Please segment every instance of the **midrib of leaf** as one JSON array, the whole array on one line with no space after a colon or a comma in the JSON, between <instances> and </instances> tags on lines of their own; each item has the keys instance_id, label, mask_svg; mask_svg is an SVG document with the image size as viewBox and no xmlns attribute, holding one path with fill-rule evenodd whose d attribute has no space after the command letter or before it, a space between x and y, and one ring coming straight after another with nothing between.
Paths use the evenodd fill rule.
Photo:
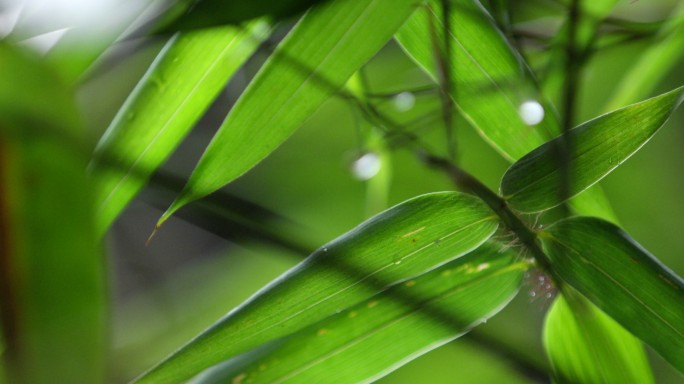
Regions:
<instances>
[{"instance_id":1,"label":"midrib of leaf","mask_svg":"<svg viewBox=\"0 0 684 384\"><path fill-rule=\"evenodd\" d=\"M209 68L195 84L189 93L185 95L180 105L164 123L161 129L156 133L154 137L140 154L136 158L134 162L127 169L125 175L110 192L98 208L98 213L102 212L107 204L119 189L130 177L140 161L155 144L158 140L167 130L171 121L172 121L192 97L209 74L211 69L214 69L223 58L223 54L232 47L237 40L243 35L237 34L230 42L212 62ZM102 137L101 142L106 141L111 131L107 131ZM158 57L162 57L164 51L161 51ZM173 39L179 39L178 33ZM168 44L165 49L171 48Z\"/></svg>"},{"instance_id":2,"label":"midrib of leaf","mask_svg":"<svg viewBox=\"0 0 684 384\"><path fill-rule=\"evenodd\" d=\"M233 339L233 342L224 346L229 347L238 343L256 336L280 325L297 317L317 306L350 289L358 285L367 280L374 275L386 269L396 265L396 260L366 275L345 287L338 290L293 314L269 325L256 332L251 333L245 337ZM476 221L460 228L418 249L411 252L398 260L403 262L412 256L454 235L475 225L494 219L494 215L486 218ZM268 321L267 317L261 319L263 320L254 322L252 326L255 327ZM391 284L396 282L387 282Z\"/></svg>"},{"instance_id":3,"label":"midrib of leaf","mask_svg":"<svg viewBox=\"0 0 684 384\"><path fill-rule=\"evenodd\" d=\"M575 255L576 257L592 267L603 275L645 308L669 328L673 330L677 334L684 338L684 333L671 324L665 319L661 317L658 313L636 296L630 290L625 287L618 281L613 278L611 274L607 272L591 261L583 257L581 253L573 249L566 243L553 236L553 235L547 232L544 235L554 240L553 241L562 246L568 251Z\"/></svg>"},{"instance_id":4,"label":"midrib of leaf","mask_svg":"<svg viewBox=\"0 0 684 384\"><path fill-rule=\"evenodd\" d=\"M449 290L422 303L418 306L413 307L410 311L391 321L366 333L351 339L346 343L304 366L290 373L275 380L274 383L281 383L298 375L310 369L332 357L341 353L359 343L396 324L413 316L419 315L423 308L458 293L463 290L492 277L500 275L519 269L522 271L527 269L527 263L519 262L487 274L481 274L476 278L459 285L453 289ZM465 329L461 334L468 332ZM492 312L497 312L495 308Z\"/></svg>"}]
</instances>

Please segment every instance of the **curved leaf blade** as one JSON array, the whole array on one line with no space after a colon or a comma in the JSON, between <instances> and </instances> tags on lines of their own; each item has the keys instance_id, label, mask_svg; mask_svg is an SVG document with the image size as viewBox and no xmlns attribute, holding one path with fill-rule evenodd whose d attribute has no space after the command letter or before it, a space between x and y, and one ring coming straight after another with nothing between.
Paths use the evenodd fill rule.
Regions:
<instances>
[{"instance_id":1,"label":"curved leaf blade","mask_svg":"<svg viewBox=\"0 0 684 384\"><path fill-rule=\"evenodd\" d=\"M306 14L277 48L235 105L205 151L183 191L159 221L159 225L179 208L212 192L231 182L262 160L283 142L364 64L387 43L393 34L409 16L420 0L374 0L352 1L335 0Z\"/></svg>"},{"instance_id":2,"label":"curved leaf blade","mask_svg":"<svg viewBox=\"0 0 684 384\"><path fill-rule=\"evenodd\" d=\"M540 233L554 272L633 334L647 343L680 371L684 370L684 281L647 252L617 226L597 218L577 217L561 221Z\"/></svg>"},{"instance_id":3,"label":"curved leaf blade","mask_svg":"<svg viewBox=\"0 0 684 384\"><path fill-rule=\"evenodd\" d=\"M42 59L0 43L0 175L0 322L3 334L2 359L9 364L1 369L7 377L0 380L15 383L84 382L104 383L106 302L104 263L93 225L94 216L90 183L85 173L86 162L84 133L81 129L72 91Z\"/></svg>"},{"instance_id":4,"label":"curved leaf blade","mask_svg":"<svg viewBox=\"0 0 684 384\"><path fill-rule=\"evenodd\" d=\"M559 124L553 110L540 98L532 80L532 75L523 60L508 43L487 12L474 0L455 0L450 20L451 30L449 35L451 39L452 55L445 63L453 75L452 97L463 116L485 139L507 159L516 160L531 150L557 135L560 131ZM438 65L433 46L433 29L439 42L444 40L445 28L439 2L433 0L429 5L414 14L396 35L396 39L407 53L434 78L438 77ZM529 126L524 123L518 111L521 104L530 99L539 100L546 112L545 117L539 125Z\"/></svg>"},{"instance_id":5,"label":"curved leaf blade","mask_svg":"<svg viewBox=\"0 0 684 384\"><path fill-rule=\"evenodd\" d=\"M256 22L245 28L228 27L178 34L171 38L122 106L96 147L90 170L97 183L98 225L100 232L104 232L145 185L149 177L173 152L232 76L256 49L261 39L265 38L268 28L262 23Z\"/></svg>"},{"instance_id":6,"label":"curved leaf blade","mask_svg":"<svg viewBox=\"0 0 684 384\"><path fill-rule=\"evenodd\" d=\"M307 382L323 382L329 380L332 371L337 382L368 382L376 380L425 353L457 338L497 313L517 294L523 274L530 264L520 261L516 252L499 253L500 246L494 243L486 243L473 252L405 283L394 286L356 305L281 340L273 342L207 370L192 381L196 384L223 383L240 378L256 383Z\"/></svg>"},{"instance_id":7,"label":"curved leaf blade","mask_svg":"<svg viewBox=\"0 0 684 384\"><path fill-rule=\"evenodd\" d=\"M566 293L557 297L545 318L543 338L546 351L552 365L556 382L561 383L609 383L613 382L653 384L654 380L642 344L616 322L574 291L568 295L565 287Z\"/></svg>"},{"instance_id":8,"label":"curved leaf blade","mask_svg":"<svg viewBox=\"0 0 684 384\"><path fill-rule=\"evenodd\" d=\"M347 308L382 291L388 286L410 278L454 259L476 248L492 235L498 225L495 217L483 202L473 196L452 192L443 192L419 196L380 213L339 238L320 248L301 263L260 291L213 326L142 377L139 382L178 381L190 377L204 369L271 340L285 336Z\"/></svg>"},{"instance_id":9,"label":"curved leaf blade","mask_svg":"<svg viewBox=\"0 0 684 384\"><path fill-rule=\"evenodd\" d=\"M560 168L558 152L563 138L559 137L537 148L512 165L504 175L501 184L501 192L513 208L523 212L539 212L559 205L566 199L577 195L603 178L643 146L669 118L682 101L684 94L684 86L653 98L598 117L570 130L567 140L572 144L569 156L571 167L571 182L569 186L569 196L561 196L558 191L562 175Z\"/></svg>"}]
</instances>

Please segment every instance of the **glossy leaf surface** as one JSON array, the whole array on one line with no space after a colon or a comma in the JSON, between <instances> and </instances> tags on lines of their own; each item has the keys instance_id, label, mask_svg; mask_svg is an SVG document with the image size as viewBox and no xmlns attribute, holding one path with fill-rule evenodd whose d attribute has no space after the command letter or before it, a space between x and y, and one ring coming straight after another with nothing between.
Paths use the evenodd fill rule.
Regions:
<instances>
[{"instance_id":1,"label":"glossy leaf surface","mask_svg":"<svg viewBox=\"0 0 684 384\"><path fill-rule=\"evenodd\" d=\"M382 48L418 5L419 0L371 0L355 1L335 0L307 13L281 43L239 99L205 151L182 193L162 217L160 224L181 207L218 189L234 180L266 157L281 144L364 64Z\"/></svg>"},{"instance_id":2,"label":"glossy leaf surface","mask_svg":"<svg viewBox=\"0 0 684 384\"><path fill-rule=\"evenodd\" d=\"M518 258L517 251L500 252L501 245L487 243L469 254L416 278L394 286L356 305L283 339L265 345L210 369L196 378L193 382L199 384L230 382L240 378L245 382L260 383L305 382L324 382L330 380L332 371L337 382L366 382L375 380L413 359L460 336L497 313L515 296L521 283L523 272L529 265Z\"/></svg>"},{"instance_id":3,"label":"glossy leaf surface","mask_svg":"<svg viewBox=\"0 0 684 384\"><path fill-rule=\"evenodd\" d=\"M232 76L256 49L261 39L266 36L268 28L264 23L257 22L245 28L227 27L178 34L171 38L122 106L98 144L90 170L97 180L98 228L103 233L128 204L146 184L149 177L173 152Z\"/></svg>"},{"instance_id":4,"label":"glossy leaf surface","mask_svg":"<svg viewBox=\"0 0 684 384\"><path fill-rule=\"evenodd\" d=\"M560 221L541 233L544 244L554 272L562 279L580 292L629 331L647 343L680 371L684 371L684 292L684 280L669 270L615 225L596 218L578 217Z\"/></svg>"},{"instance_id":5,"label":"glossy leaf surface","mask_svg":"<svg viewBox=\"0 0 684 384\"><path fill-rule=\"evenodd\" d=\"M497 227L497 221L483 202L471 196L453 192L444 192L419 196L380 213L344 235L317 250L304 261L273 282L187 345L142 377L140 382L177 381L188 378L202 370L271 340L285 336L347 308L378 293L388 286L405 280L427 271L469 252L490 237Z\"/></svg>"},{"instance_id":6,"label":"glossy leaf surface","mask_svg":"<svg viewBox=\"0 0 684 384\"><path fill-rule=\"evenodd\" d=\"M561 174L561 166L558 153L562 138L555 139L539 147L522 158L509 168L502 179L501 192L513 208L523 212L538 212L557 206L567 198L574 196L596 183L617 167L646 143L668 119L681 102L684 92L684 88L678 88L660 96L629 106L591 120L571 130L567 136L571 146L569 155L570 171L569 196L561 196L559 189Z\"/></svg>"}]
</instances>

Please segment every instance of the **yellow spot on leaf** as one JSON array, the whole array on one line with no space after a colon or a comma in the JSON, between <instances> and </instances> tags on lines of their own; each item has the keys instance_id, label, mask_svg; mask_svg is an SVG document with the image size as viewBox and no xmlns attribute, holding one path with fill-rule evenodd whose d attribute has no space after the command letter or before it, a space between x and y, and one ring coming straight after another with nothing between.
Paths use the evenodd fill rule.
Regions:
<instances>
[{"instance_id":1,"label":"yellow spot on leaf","mask_svg":"<svg viewBox=\"0 0 684 384\"><path fill-rule=\"evenodd\" d=\"M415 230L405 234L401 236L401 238L405 238L417 233L425 229L426 227L424 226Z\"/></svg>"},{"instance_id":2,"label":"yellow spot on leaf","mask_svg":"<svg viewBox=\"0 0 684 384\"><path fill-rule=\"evenodd\" d=\"M232 383L233 384L240 384L243 382L247 375L244 373L242 373L233 378Z\"/></svg>"},{"instance_id":3,"label":"yellow spot on leaf","mask_svg":"<svg viewBox=\"0 0 684 384\"><path fill-rule=\"evenodd\" d=\"M317 333L320 336L324 335L328 333L328 330L323 328L321 329L319 329Z\"/></svg>"},{"instance_id":4,"label":"yellow spot on leaf","mask_svg":"<svg viewBox=\"0 0 684 384\"><path fill-rule=\"evenodd\" d=\"M357 312L355 311L351 311L350 313L349 311L348 317L351 318L355 318L357 316Z\"/></svg>"},{"instance_id":5,"label":"yellow spot on leaf","mask_svg":"<svg viewBox=\"0 0 684 384\"><path fill-rule=\"evenodd\" d=\"M405 284L406 287L411 287L416 284L415 280L409 280L411 281L407 281Z\"/></svg>"},{"instance_id":6,"label":"yellow spot on leaf","mask_svg":"<svg viewBox=\"0 0 684 384\"><path fill-rule=\"evenodd\" d=\"M379 302L375 300L370 302L367 305L368 308L372 308L378 305Z\"/></svg>"}]
</instances>

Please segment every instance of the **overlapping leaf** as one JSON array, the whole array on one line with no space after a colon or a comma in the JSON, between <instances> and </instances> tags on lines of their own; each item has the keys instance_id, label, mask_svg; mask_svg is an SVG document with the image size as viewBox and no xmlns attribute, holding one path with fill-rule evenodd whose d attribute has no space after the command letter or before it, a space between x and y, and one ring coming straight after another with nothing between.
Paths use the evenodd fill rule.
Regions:
<instances>
[{"instance_id":1,"label":"overlapping leaf","mask_svg":"<svg viewBox=\"0 0 684 384\"><path fill-rule=\"evenodd\" d=\"M263 23L256 22L246 28L228 27L178 34L169 41L124 103L96 148L91 170L97 182L98 222L99 231L104 232L133 198L142 189L150 175L167 159L198 120L237 69L250 57L269 28Z\"/></svg>"},{"instance_id":2,"label":"overlapping leaf","mask_svg":"<svg viewBox=\"0 0 684 384\"><path fill-rule=\"evenodd\" d=\"M615 225L596 218L578 217L560 221L541 233L554 273L576 289L624 327L647 343L680 371L684 371L684 286L684 281L664 266Z\"/></svg>"},{"instance_id":3,"label":"overlapping leaf","mask_svg":"<svg viewBox=\"0 0 684 384\"><path fill-rule=\"evenodd\" d=\"M483 202L471 196L452 192L445 192L425 195L409 200L373 217L358 227L316 251L304 261L262 290L183 348L142 377L139 382L179 381L187 378L206 368L274 339L285 336L347 308L378 293L388 286L408 279L463 255L483 243L496 229L497 221Z\"/></svg>"},{"instance_id":4,"label":"overlapping leaf","mask_svg":"<svg viewBox=\"0 0 684 384\"><path fill-rule=\"evenodd\" d=\"M539 147L522 158L510 167L502 179L501 192L513 208L525 212L536 212L545 210L558 205L568 198L576 195L600 180L617 167L647 142L668 119L681 102L684 92L684 88L681 87L657 97L629 106L591 120L571 130L566 138L571 145L569 156L570 170L569 196L561 196L558 190L562 176L559 152L563 138L557 138Z\"/></svg>"},{"instance_id":5,"label":"overlapping leaf","mask_svg":"<svg viewBox=\"0 0 684 384\"><path fill-rule=\"evenodd\" d=\"M608 383L615 382L652 384L654 380L644 350L640 342L613 320L576 292L572 291L566 300L565 295L559 295L546 315L544 330L544 345L553 367L556 383Z\"/></svg>"},{"instance_id":6,"label":"overlapping leaf","mask_svg":"<svg viewBox=\"0 0 684 384\"><path fill-rule=\"evenodd\" d=\"M72 93L41 60L0 43L0 174L0 311L4 342L3 361L13 363L4 368L9 383L85 382L104 382L105 328L105 292L103 262L93 225L94 217L90 184L85 174L86 154Z\"/></svg>"},{"instance_id":7,"label":"overlapping leaf","mask_svg":"<svg viewBox=\"0 0 684 384\"><path fill-rule=\"evenodd\" d=\"M195 383L222 383L240 379L254 383L311 382L329 381L332 375L337 382L367 382L381 377L407 362L460 336L498 312L516 295L521 282L523 272L529 265L519 261L515 251L500 252L500 245L487 243L471 253L430 272L384 291L371 298L283 339L271 343L212 368L195 379Z\"/></svg>"},{"instance_id":8,"label":"overlapping leaf","mask_svg":"<svg viewBox=\"0 0 684 384\"><path fill-rule=\"evenodd\" d=\"M237 178L264 158L284 141L313 113L386 43L417 6L419 0L372 0L354 1L336 0L315 9L305 15L278 47L235 105L207 148L181 194L160 220L160 224L174 212L183 206L216 190Z\"/></svg>"}]
</instances>

